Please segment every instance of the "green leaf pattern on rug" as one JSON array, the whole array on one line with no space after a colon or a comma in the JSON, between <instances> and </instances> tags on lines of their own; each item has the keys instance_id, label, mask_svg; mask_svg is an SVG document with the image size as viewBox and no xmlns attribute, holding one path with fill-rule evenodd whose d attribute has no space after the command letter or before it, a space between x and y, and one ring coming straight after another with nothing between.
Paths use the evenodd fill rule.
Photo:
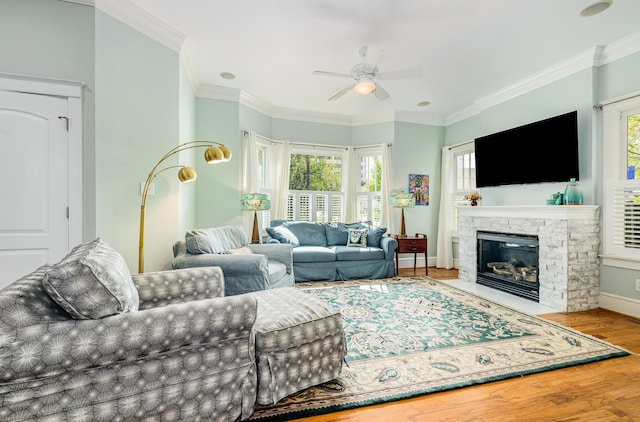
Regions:
<instances>
[{"instance_id":1,"label":"green leaf pattern on rug","mask_svg":"<svg viewBox=\"0 0 640 422\"><path fill-rule=\"evenodd\" d=\"M309 292L326 300L334 307L342 311L349 352L347 362L376 357L384 357L441 348L534 335L521 326L502 319L480 309L469 306L451 297L430 289L418 288L412 283L378 286L354 286L337 289L310 289ZM482 303L482 308L491 309L491 303Z\"/></svg>"}]
</instances>

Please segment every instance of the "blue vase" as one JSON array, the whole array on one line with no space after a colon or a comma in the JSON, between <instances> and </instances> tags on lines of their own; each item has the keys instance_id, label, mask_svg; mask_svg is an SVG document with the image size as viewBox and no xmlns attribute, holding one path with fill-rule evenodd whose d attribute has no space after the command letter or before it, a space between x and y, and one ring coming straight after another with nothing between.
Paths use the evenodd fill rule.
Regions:
<instances>
[{"instance_id":1,"label":"blue vase","mask_svg":"<svg viewBox=\"0 0 640 422\"><path fill-rule=\"evenodd\" d=\"M580 185L576 182L575 178L571 178L569 182L566 187L563 200L565 205L583 205L583 197Z\"/></svg>"}]
</instances>

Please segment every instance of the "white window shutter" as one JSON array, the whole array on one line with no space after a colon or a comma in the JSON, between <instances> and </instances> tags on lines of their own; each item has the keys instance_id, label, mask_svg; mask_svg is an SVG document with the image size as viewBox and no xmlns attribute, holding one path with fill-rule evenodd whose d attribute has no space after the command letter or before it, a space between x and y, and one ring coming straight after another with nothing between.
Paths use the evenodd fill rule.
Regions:
<instances>
[{"instance_id":1,"label":"white window shutter","mask_svg":"<svg viewBox=\"0 0 640 422\"><path fill-rule=\"evenodd\" d=\"M623 258L634 258L638 256L638 249L640 249L640 181L636 180L622 180L618 181L612 181L608 185L605 193L607 197L604 219L605 219L605 242L606 254Z\"/></svg>"}]
</instances>

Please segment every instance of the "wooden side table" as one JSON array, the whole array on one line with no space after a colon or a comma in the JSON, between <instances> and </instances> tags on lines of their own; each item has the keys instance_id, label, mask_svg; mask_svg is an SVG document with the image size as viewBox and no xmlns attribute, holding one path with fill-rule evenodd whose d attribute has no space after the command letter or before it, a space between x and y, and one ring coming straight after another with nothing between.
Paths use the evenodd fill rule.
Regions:
<instances>
[{"instance_id":1,"label":"wooden side table","mask_svg":"<svg viewBox=\"0 0 640 422\"><path fill-rule=\"evenodd\" d=\"M415 236L410 236L394 234L389 235L398 241L398 247L395 252L395 257L396 275L398 275L399 270L398 259L399 253L414 253L414 276L416 272L417 253L424 253L425 257L425 274L428 275L428 263L427 259L428 243L426 234L416 233Z\"/></svg>"}]
</instances>

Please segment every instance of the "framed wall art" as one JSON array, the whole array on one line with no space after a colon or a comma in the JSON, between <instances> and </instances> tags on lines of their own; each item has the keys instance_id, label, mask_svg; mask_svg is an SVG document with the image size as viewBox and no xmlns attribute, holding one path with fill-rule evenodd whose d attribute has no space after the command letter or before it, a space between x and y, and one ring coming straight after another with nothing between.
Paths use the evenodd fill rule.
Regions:
<instances>
[{"instance_id":1,"label":"framed wall art","mask_svg":"<svg viewBox=\"0 0 640 422\"><path fill-rule=\"evenodd\" d=\"M429 175L409 174L409 186L408 191L414 194L416 206L421 205L429 205Z\"/></svg>"}]
</instances>

